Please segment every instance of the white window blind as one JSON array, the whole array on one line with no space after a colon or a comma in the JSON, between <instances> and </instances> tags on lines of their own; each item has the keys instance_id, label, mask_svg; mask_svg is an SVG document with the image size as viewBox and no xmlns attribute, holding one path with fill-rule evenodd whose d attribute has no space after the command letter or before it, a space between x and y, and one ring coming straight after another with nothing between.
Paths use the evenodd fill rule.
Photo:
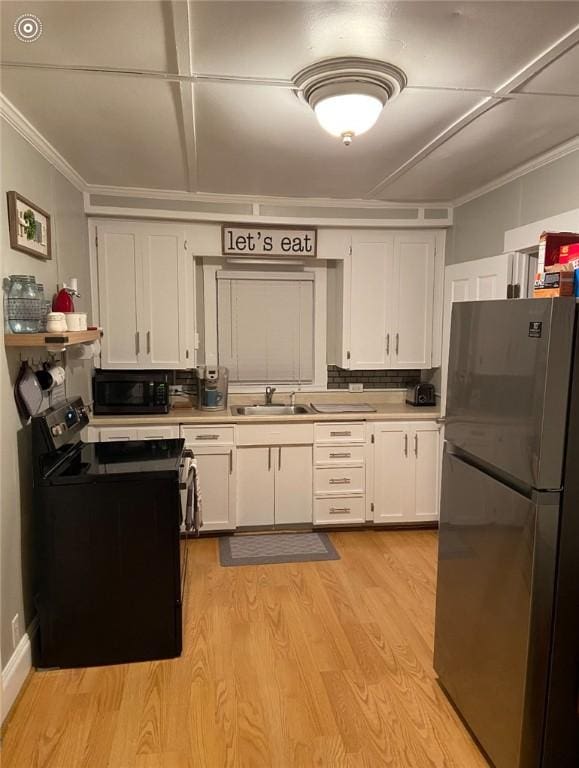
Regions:
<instances>
[{"instance_id":1,"label":"white window blind","mask_svg":"<svg viewBox=\"0 0 579 768\"><path fill-rule=\"evenodd\" d=\"M314 277L312 273L278 274L274 276L256 276L249 273L235 273L219 272L218 277L218 349L219 363L229 368L231 382L248 383L281 383L312 382L314 373Z\"/></svg>"}]
</instances>

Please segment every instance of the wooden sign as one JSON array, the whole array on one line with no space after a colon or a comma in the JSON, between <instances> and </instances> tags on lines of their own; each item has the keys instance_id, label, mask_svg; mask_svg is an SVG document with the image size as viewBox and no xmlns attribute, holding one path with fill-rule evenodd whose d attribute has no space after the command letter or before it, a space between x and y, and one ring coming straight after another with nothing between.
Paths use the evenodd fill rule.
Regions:
<instances>
[{"instance_id":1,"label":"wooden sign","mask_svg":"<svg viewBox=\"0 0 579 768\"><path fill-rule=\"evenodd\" d=\"M250 256L259 257L267 256L274 257L315 257L317 245L317 230L313 228L256 227L252 226L222 225L222 255Z\"/></svg>"}]
</instances>

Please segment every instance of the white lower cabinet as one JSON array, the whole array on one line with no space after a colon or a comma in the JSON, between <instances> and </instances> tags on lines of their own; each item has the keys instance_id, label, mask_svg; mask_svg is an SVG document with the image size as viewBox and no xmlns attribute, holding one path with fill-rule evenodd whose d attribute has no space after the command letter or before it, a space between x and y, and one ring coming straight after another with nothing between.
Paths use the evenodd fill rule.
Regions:
<instances>
[{"instance_id":1,"label":"white lower cabinet","mask_svg":"<svg viewBox=\"0 0 579 768\"><path fill-rule=\"evenodd\" d=\"M237 492L237 525L244 526L287 525L312 522L313 426L306 423L292 424L271 423L237 425L237 453L238 469Z\"/></svg>"},{"instance_id":2,"label":"white lower cabinet","mask_svg":"<svg viewBox=\"0 0 579 768\"><path fill-rule=\"evenodd\" d=\"M313 457L311 445L280 445L278 446L241 446L237 448L238 470L237 495L238 506L237 515L237 526L287 525L312 522L312 471Z\"/></svg>"},{"instance_id":3,"label":"white lower cabinet","mask_svg":"<svg viewBox=\"0 0 579 768\"><path fill-rule=\"evenodd\" d=\"M277 464L275 474L275 524L312 523L312 491L313 453L312 446L290 445L276 447L277 455Z\"/></svg>"},{"instance_id":4,"label":"white lower cabinet","mask_svg":"<svg viewBox=\"0 0 579 768\"><path fill-rule=\"evenodd\" d=\"M359 525L366 522L366 424L362 422L353 422L339 423L325 422L315 425L314 512L314 524L323 526L338 525Z\"/></svg>"},{"instance_id":5,"label":"white lower cabinet","mask_svg":"<svg viewBox=\"0 0 579 768\"><path fill-rule=\"evenodd\" d=\"M413 443L415 470L415 506L414 511L416 521L425 520L425 521L438 520L439 516L440 488L441 438L439 425L433 422L415 424L413 430Z\"/></svg>"},{"instance_id":6,"label":"white lower cabinet","mask_svg":"<svg viewBox=\"0 0 579 768\"><path fill-rule=\"evenodd\" d=\"M241 526L274 525L275 488L274 469L272 457L272 447L238 447L237 452L238 467L237 498L238 504L237 523Z\"/></svg>"},{"instance_id":7,"label":"white lower cabinet","mask_svg":"<svg viewBox=\"0 0 579 768\"><path fill-rule=\"evenodd\" d=\"M197 463L201 503L202 521L201 532L231 530L236 527L236 487L237 457L234 445L234 430L232 425L214 425L192 426L182 425L181 435L185 440L186 447L193 450Z\"/></svg>"},{"instance_id":8,"label":"white lower cabinet","mask_svg":"<svg viewBox=\"0 0 579 768\"><path fill-rule=\"evenodd\" d=\"M439 485L440 429L436 422L420 422L400 422L380 423L374 424L373 485L374 523L410 523L438 520Z\"/></svg>"},{"instance_id":9,"label":"white lower cabinet","mask_svg":"<svg viewBox=\"0 0 579 768\"><path fill-rule=\"evenodd\" d=\"M202 520L201 532L225 530L231 530L236 527L235 480L235 453L233 447L201 447L195 446L195 454L198 470L201 500Z\"/></svg>"}]
</instances>

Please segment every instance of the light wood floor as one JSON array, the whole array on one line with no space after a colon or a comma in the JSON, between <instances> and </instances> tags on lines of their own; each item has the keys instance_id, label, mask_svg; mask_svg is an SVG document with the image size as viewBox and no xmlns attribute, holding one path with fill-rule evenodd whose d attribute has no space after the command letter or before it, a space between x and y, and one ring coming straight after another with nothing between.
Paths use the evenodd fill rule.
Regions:
<instances>
[{"instance_id":1,"label":"light wood floor","mask_svg":"<svg viewBox=\"0 0 579 768\"><path fill-rule=\"evenodd\" d=\"M475 768L487 765L437 685L432 667L436 553L435 532L366 531L331 534L342 557L340 561L221 569L218 564L216 538L190 542L189 571L184 654L176 660L101 668L35 673L7 725L2 752L2 768L224 768L228 766L255 768L329 767Z\"/></svg>"}]
</instances>

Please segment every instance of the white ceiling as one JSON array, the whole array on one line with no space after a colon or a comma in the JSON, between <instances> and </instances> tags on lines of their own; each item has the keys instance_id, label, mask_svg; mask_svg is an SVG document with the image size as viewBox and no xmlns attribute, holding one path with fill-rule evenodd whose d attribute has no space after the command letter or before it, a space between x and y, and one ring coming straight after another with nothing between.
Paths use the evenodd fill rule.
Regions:
<instances>
[{"instance_id":1,"label":"white ceiling","mask_svg":"<svg viewBox=\"0 0 579 768\"><path fill-rule=\"evenodd\" d=\"M113 186L260 196L362 198L405 202L452 201L579 134L579 2L296 2L151 0L3 2L1 6L2 34L2 92L90 185ZM347 148L321 130L312 112L296 98L290 79L300 68L332 56L361 56L386 60L404 69L409 87L385 109L375 127ZM20 43L11 30L16 17L24 12L38 15L44 31L35 43Z\"/></svg>"}]
</instances>

